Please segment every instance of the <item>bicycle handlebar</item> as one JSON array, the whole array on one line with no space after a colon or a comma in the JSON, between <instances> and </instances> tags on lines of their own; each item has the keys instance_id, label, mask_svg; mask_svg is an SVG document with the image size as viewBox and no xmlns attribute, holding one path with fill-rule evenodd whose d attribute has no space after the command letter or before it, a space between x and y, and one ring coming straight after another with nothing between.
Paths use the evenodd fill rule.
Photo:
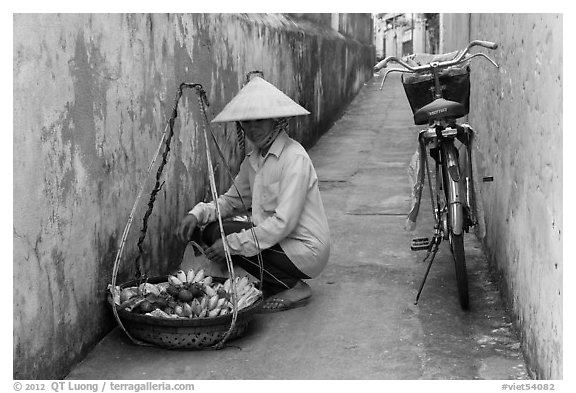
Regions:
<instances>
[{"instance_id":1,"label":"bicycle handlebar","mask_svg":"<svg viewBox=\"0 0 576 393\"><path fill-rule=\"evenodd\" d=\"M446 68L460 63L471 48L475 46L481 46L490 49L495 49L499 46L497 44L489 41L474 40L468 44L468 45L455 59L441 62L431 62L430 64L419 66L411 66L402 60L394 56L389 56L374 66L374 70L378 71L386 66L390 62L394 62L399 64L406 68L409 71L396 69L396 71L411 72L420 72L429 70L433 68Z\"/></svg>"}]
</instances>

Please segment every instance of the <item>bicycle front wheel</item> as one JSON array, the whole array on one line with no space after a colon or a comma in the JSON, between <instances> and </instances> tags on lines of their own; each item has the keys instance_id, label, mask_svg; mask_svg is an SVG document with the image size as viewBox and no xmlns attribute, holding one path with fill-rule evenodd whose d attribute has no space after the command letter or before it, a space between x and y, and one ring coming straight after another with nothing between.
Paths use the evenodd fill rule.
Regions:
<instances>
[{"instance_id":1,"label":"bicycle front wheel","mask_svg":"<svg viewBox=\"0 0 576 393\"><path fill-rule=\"evenodd\" d=\"M454 261L455 267L457 286L460 304L462 309L467 310L469 309L469 303L468 282L463 238L463 234L457 235L450 232L450 245Z\"/></svg>"}]
</instances>

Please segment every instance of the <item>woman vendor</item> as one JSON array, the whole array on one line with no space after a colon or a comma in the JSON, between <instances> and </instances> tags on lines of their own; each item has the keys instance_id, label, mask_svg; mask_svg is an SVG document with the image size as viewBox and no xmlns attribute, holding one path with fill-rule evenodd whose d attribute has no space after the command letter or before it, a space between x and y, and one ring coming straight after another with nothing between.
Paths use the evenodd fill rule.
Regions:
<instances>
[{"instance_id":1,"label":"woman vendor","mask_svg":"<svg viewBox=\"0 0 576 393\"><path fill-rule=\"evenodd\" d=\"M255 277L260 279L259 254L263 265L262 290L265 298L261 312L275 312L302 306L308 303L312 294L311 287L304 281L318 276L327 264L330 250L330 238L328 225L318 185L318 179L309 155L300 143L289 137L287 132L288 118L310 113L260 76L254 76L212 121L214 122L234 122L242 128L247 139L252 143L253 149L246 156L231 188L217 199L222 220L246 213L246 208L251 209L251 222L228 220L223 221L225 237L234 265L241 267ZM214 263L225 263L225 255L214 202L198 203L181 221L178 230L180 241L189 242L198 226L202 228L202 241L209 246L205 251L207 257Z\"/></svg>"}]
</instances>

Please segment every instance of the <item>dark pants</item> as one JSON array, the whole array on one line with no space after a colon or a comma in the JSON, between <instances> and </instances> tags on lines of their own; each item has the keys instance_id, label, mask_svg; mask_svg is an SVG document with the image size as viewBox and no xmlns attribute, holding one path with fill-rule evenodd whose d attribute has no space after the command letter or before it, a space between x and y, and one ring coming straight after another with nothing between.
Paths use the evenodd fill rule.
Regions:
<instances>
[{"instance_id":1,"label":"dark pants","mask_svg":"<svg viewBox=\"0 0 576 393\"><path fill-rule=\"evenodd\" d=\"M306 279L310 278L299 270L288 257L284 252L278 243L272 247L261 251L261 257L263 268L263 274L262 289L266 297L293 287L301 279ZM257 255L251 257L247 257L239 255L232 255L232 261L234 265L239 266L258 279L260 279L260 269ZM203 230L202 240L208 245L212 245L216 240L221 238L219 224L216 222L210 224ZM223 221L224 232L226 235L239 232L243 229L249 230L251 224L247 222L229 221Z\"/></svg>"}]
</instances>

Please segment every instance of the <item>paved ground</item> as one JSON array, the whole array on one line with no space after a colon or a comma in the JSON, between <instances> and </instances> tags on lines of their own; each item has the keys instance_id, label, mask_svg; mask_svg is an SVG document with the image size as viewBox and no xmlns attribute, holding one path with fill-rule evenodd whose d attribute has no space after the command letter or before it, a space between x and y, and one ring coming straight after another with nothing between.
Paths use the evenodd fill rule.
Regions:
<instances>
[{"instance_id":1,"label":"paved ground","mask_svg":"<svg viewBox=\"0 0 576 393\"><path fill-rule=\"evenodd\" d=\"M219 351L178 351L134 346L118 328L109 334L66 379L187 380L337 379L368 380L470 379L528 379L521 348L488 270L486 260L475 237L469 233L465 239L471 291L471 312L461 311L458 303L452 259L446 243L442 244L418 305L413 304L426 265L421 262L425 252L410 252L411 237L430 234L432 219L429 203L423 203L418 229L413 233L404 232L403 227L409 203L408 163L416 145L417 128L412 125L410 110L398 78L387 81L385 91L378 91L380 78L375 78L365 86L341 118L310 152L318 173L323 199L329 218L333 247L328 267L317 279L310 281L314 293L313 300L307 307L274 314L256 315L245 336L231 342L231 346Z\"/></svg>"}]
</instances>

